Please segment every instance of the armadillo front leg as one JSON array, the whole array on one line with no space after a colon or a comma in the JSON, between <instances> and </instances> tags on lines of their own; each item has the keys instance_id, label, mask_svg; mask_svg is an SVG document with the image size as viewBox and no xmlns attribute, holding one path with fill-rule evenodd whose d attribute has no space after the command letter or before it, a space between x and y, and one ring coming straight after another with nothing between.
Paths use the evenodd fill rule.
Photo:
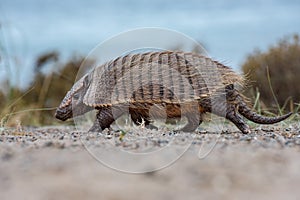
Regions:
<instances>
[{"instance_id":1,"label":"armadillo front leg","mask_svg":"<svg viewBox=\"0 0 300 200\"><path fill-rule=\"evenodd\" d=\"M131 118L133 122L137 125L141 125L143 122L146 126L150 124L150 121L147 119L150 117L146 116L145 116L135 112L131 112Z\"/></svg>"},{"instance_id":2,"label":"armadillo front leg","mask_svg":"<svg viewBox=\"0 0 300 200\"><path fill-rule=\"evenodd\" d=\"M113 112L111 107L110 106L108 107L104 107L100 108L96 116L96 119L94 124L89 131L96 132L100 132L106 128L109 128L112 123L119 117L123 114L122 109L118 108L114 109L114 112Z\"/></svg>"}]
</instances>

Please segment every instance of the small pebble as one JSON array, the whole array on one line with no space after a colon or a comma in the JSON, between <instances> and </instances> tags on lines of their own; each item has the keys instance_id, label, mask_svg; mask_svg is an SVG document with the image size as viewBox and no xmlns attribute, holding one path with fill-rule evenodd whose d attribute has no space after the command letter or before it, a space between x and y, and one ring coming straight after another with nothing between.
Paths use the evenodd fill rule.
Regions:
<instances>
[{"instance_id":1,"label":"small pebble","mask_svg":"<svg viewBox=\"0 0 300 200\"><path fill-rule=\"evenodd\" d=\"M49 147L53 146L53 142L52 141L48 141L44 143L44 147Z\"/></svg>"},{"instance_id":2,"label":"small pebble","mask_svg":"<svg viewBox=\"0 0 300 200\"><path fill-rule=\"evenodd\" d=\"M296 140L294 143L297 145L300 145L300 140Z\"/></svg>"},{"instance_id":3,"label":"small pebble","mask_svg":"<svg viewBox=\"0 0 300 200\"><path fill-rule=\"evenodd\" d=\"M242 141L251 141L252 139L252 137L250 136L242 136L242 138L241 136L239 140Z\"/></svg>"}]
</instances>

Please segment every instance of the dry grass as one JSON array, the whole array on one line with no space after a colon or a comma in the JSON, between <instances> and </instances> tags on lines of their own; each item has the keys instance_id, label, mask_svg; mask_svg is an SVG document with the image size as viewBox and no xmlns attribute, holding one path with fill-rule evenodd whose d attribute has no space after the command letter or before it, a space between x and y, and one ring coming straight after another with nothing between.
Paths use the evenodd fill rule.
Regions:
<instances>
[{"instance_id":1,"label":"dry grass","mask_svg":"<svg viewBox=\"0 0 300 200\"><path fill-rule=\"evenodd\" d=\"M59 122L54 119L54 112L61 100L74 83L78 71L83 60L83 57L74 57L65 63L59 61L57 53L49 52L51 53L44 54L37 58L35 69L35 75L34 80L30 88L24 91L12 86L8 80L5 84L7 88L1 88L7 91L6 92L0 91L0 127L9 126L18 126L18 124L34 126L49 124L56 124ZM42 73L43 66L50 63L50 64L53 69L51 73Z\"/></svg>"},{"instance_id":2,"label":"dry grass","mask_svg":"<svg viewBox=\"0 0 300 200\"><path fill-rule=\"evenodd\" d=\"M300 92L300 87L298 75L300 72L300 43L298 34L293 36L287 37L281 40L274 46L270 47L267 52L261 52L260 50L256 50L253 54L249 55L246 61L242 66L244 73L247 74L253 87L249 87L247 94L251 96L256 100L255 106L257 107L261 113L263 109L265 113L278 113L282 115L283 111L299 112Z\"/></svg>"}]
</instances>

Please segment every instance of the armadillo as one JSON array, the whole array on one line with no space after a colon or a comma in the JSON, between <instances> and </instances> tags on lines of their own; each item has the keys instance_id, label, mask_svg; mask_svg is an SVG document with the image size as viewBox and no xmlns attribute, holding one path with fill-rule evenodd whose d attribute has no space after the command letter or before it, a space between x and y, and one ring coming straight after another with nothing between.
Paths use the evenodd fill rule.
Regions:
<instances>
[{"instance_id":1,"label":"armadillo","mask_svg":"<svg viewBox=\"0 0 300 200\"><path fill-rule=\"evenodd\" d=\"M134 123L138 124L144 121L145 125L150 127L151 119L149 112L150 108L154 105L159 105L162 109L157 109L151 117L160 118L174 119L182 117L187 117L187 123L181 130L187 132L193 132L201 123L203 114L208 112L224 117L236 125L236 127L246 134L251 132L250 128L245 122L243 118L244 117L253 122L261 124L271 124L279 122L289 117L292 113L277 117L270 117L262 116L253 111L248 105L244 96L239 93L237 86L243 87L245 82L244 76L237 74L231 68L198 53L175 51L158 51L156 52L149 52L130 54L118 57L102 65L95 68L78 80L66 95L57 109L55 115L59 120L66 120L70 118L84 114L94 109L98 110L94 124L90 131L100 131L109 127L113 122L127 111L129 112Z\"/></svg>"}]
</instances>

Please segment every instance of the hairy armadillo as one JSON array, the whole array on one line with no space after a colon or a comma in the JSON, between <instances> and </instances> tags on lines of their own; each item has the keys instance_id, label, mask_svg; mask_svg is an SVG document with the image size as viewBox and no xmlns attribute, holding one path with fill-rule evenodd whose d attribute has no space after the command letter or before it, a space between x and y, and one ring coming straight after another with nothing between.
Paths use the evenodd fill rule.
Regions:
<instances>
[{"instance_id":1,"label":"hairy armadillo","mask_svg":"<svg viewBox=\"0 0 300 200\"><path fill-rule=\"evenodd\" d=\"M95 122L91 130L96 131L100 131L108 127L127 110L136 124L143 120L147 126L151 124L149 110L154 105L159 105L164 109L156 109L153 115L158 118L162 118L166 115L166 119L178 118L185 116L188 122L181 130L187 132L194 131L202 121L202 114L208 112L224 117L232 122L244 133L250 133L250 128L244 121L242 116L254 122L262 124L270 124L279 122L289 117L291 113L277 117L269 117L261 116L251 110L245 102L245 98L235 88L236 85L244 86L244 78L236 73L228 67L220 63L202 55L195 53L175 51L163 51L159 52L151 52L131 54L121 56L102 65L85 75L78 81L74 85L64 98L57 110L55 116L62 121L75 116L81 115L93 109L97 109L98 111Z\"/></svg>"}]
</instances>

